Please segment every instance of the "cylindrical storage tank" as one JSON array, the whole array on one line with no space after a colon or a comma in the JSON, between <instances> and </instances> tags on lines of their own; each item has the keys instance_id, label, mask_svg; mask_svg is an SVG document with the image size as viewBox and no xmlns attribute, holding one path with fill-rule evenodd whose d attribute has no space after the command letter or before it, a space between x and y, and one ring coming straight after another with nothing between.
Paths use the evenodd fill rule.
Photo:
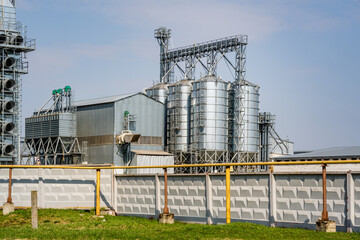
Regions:
<instances>
[{"instance_id":1,"label":"cylindrical storage tank","mask_svg":"<svg viewBox=\"0 0 360 240\"><path fill-rule=\"evenodd\" d=\"M233 124L234 128L233 135L232 139L233 147L232 151L236 152L237 151L252 153L259 153L259 86L258 86L247 81L241 81L240 87L235 85L238 83L236 83L232 86L234 97L233 103L236 104L235 102L240 102L239 106L232 106L234 113Z\"/></svg>"},{"instance_id":2,"label":"cylindrical storage tank","mask_svg":"<svg viewBox=\"0 0 360 240\"><path fill-rule=\"evenodd\" d=\"M228 151L228 83L214 76L207 76L193 82L193 91L191 97L191 110L192 114L191 119L191 142L192 150L199 151L205 150L210 151Z\"/></svg>"},{"instance_id":3,"label":"cylindrical storage tank","mask_svg":"<svg viewBox=\"0 0 360 240\"><path fill-rule=\"evenodd\" d=\"M182 80L173 84L169 85L169 93L167 106L168 126L167 142L171 152L180 151L188 152L190 144L190 125L191 103L191 96L192 84L190 80Z\"/></svg>"},{"instance_id":4,"label":"cylindrical storage tank","mask_svg":"<svg viewBox=\"0 0 360 240\"><path fill-rule=\"evenodd\" d=\"M153 98L163 103L165 103L167 99L168 93L168 84L164 83L160 83L155 85L154 86L149 88L145 90L147 95L148 96Z\"/></svg>"},{"instance_id":5,"label":"cylindrical storage tank","mask_svg":"<svg viewBox=\"0 0 360 240\"><path fill-rule=\"evenodd\" d=\"M259 86L256 85L249 82L245 81L242 86L244 95L244 102L243 104L245 112L244 131L245 136L244 143L244 151L254 153L259 152Z\"/></svg>"}]
</instances>

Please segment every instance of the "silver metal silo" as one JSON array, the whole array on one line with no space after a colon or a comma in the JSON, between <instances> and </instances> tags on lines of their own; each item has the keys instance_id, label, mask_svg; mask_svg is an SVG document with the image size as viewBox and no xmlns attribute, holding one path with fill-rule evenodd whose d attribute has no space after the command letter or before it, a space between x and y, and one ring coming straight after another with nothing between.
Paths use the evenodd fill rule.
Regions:
<instances>
[{"instance_id":1,"label":"silver metal silo","mask_svg":"<svg viewBox=\"0 0 360 240\"><path fill-rule=\"evenodd\" d=\"M232 153L232 162L258 162L259 144L259 128L258 124L259 102L259 86L244 80L240 82L234 82L231 87L231 100L229 104L230 119L229 124L229 140L230 150ZM247 171L250 169L244 169Z\"/></svg>"},{"instance_id":2,"label":"silver metal silo","mask_svg":"<svg viewBox=\"0 0 360 240\"><path fill-rule=\"evenodd\" d=\"M243 95L244 96L243 105L245 111L244 120L244 139L243 150L244 152L255 153L259 152L259 86L258 86L247 81L244 81L242 85Z\"/></svg>"},{"instance_id":3,"label":"silver metal silo","mask_svg":"<svg viewBox=\"0 0 360 240\"><path fill-rule=\"evenodd\" d=\"M191 145L193 151L228 151L228 83L214 76L207 76L205 77L193 82L193 89L191 103L192 112L191 121Z\"/></svg>"},{"instance_id":4,"label":"silver metal silo","mask_svg":"<svg viewBox=\"0 0 360 240\"><path fill-rule=\"evenodd\" d=\"M191 96L192 84L190 80L182 80L173 84L169 85L169 92L167 108L168 114L168 131L167 140L170 151L174 153L178 151L188 152L190 143L190 125L191 103Z\"/></svg>"},{"instance_id":5,"label":"silver metal silo","mask_svg":"<svg viewBox=\"0 0 360 240\"><path fill-rule=\"evenodd\" d=\"M163 103L167 103L166 102L168 94L168 84L164 83L159 83L145 90L147 95Z\"/></svg>"}]
</instances>

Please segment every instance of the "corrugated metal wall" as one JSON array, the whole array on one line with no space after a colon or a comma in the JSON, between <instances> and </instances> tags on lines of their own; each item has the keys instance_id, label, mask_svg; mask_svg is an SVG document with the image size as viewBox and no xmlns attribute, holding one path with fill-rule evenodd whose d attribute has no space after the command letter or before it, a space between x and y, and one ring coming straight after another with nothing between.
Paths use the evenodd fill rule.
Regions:
<instances>
[{"instance_id":1,"label":"corrugated metal wall","mask_svg":"<svg viewBox=\"0 0 360 240\"><path fill-rule=\"evenodd\" d=\"M88 142L87 146L87 151L85 154L85 161L89 163L113 163L114 147L114 139L113 134L114 130L114 103L107 103L98 105L82 106L77 108L77 135L81 145L84 140Z\"/></svg>"},{"instance_id":2,"label":"corrugated metal wall","mask_svg":"<svg viewBox=\"0 0 360 240\"><path fill-rule=\"evenodd\" d=\"M119 135L124 129L124 112L127 111L135 117L135 130L132 130L133 133L141 134L142 137L157 137L162 139L164 132L164 125L163 121L164 115L164 104L154 100L144 95L139 93L130 97L120 100L115 103L115 123L114 134ZM163 140L161 140L159 144L131 144L131 150L147 150L158 151L163 150L163 145L162 147ZM122 158L117 152L117 146L115 146L114 157L114 165L124 165L124 162Z\"/></svg>"},{"instance_id":3,"label":"corrugated metal wall","mask_svg":"<svg viewBox=\"0 0 360 240\"><path fill-rule=\"evenodd\" d=\"M112 163L115 165L124 165L122 154L119 154L119 149L115 142L116 135L120 135L124 129L124 112L127 111L135 117L135 130L132 132L140 134L144 137L152 137L154 144L135 144L131 146L131 150L151 150L158 151L163 150L162 142L163 132L164 105L161 103L150 98L143 94L138 93L115 102L84 106L77 107L77 135L81 144L84 140L88 142L85 160L89 163Z\"/></svg>"}]
</instances>

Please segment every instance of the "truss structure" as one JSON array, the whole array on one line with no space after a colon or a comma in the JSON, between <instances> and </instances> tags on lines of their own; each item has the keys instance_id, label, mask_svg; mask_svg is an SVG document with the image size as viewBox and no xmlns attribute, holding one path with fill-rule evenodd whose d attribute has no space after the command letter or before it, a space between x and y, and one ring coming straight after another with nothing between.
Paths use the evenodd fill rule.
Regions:
<instances>
[{"instance_id":1,"label":"truss structure","mask_svg":"<svg viewBox=\"0 0 360 240\"><path fill-rule=\"evenodd\" d=\"M282 139L280 137L276 131L275 130L275 116L268 112L264 112L259 114L259 118L260 140L260 161L263 162L269 162L270 160L270 154L274 153L275 148L279 149L281 152L281 154L290 154L290 150L288 144ZM274 143L272 147L269 140L272 139ZM266 170L264 165L264 170Z\"/></svg>"},{"instance_id":2,"label":"truss structure","mask_svg":"<svg viewBox=\"0 0 360 240\"><path fill-rule=\"evenodd\" d=\"M167 50L169 45L163 44L165 47L160 44L160 62L162 66L167 66L167 68L163 67L160 73L160 82L170 83L174 81L172 74L175 67L183 74L182 79L195 79L195 68L200 65L206 72L208 74L216 75L216 67L220 60L225 60L229 66L231 66L235 72L235 81L239 81L244 79L245 71L245 63L246 61L245 52L248 39L247 35L236 35L211 41L195 44L188 46ZM236 52L235 61L231 61L226 55L231 52ZM181 62L185 62L185 69L178 64ZM167 35L167 39L171 37L171 35ZM167 43L165 40L159 43ZM155 32L159 30L158 28ZM157 38L155 33L155 37Z\"/></svg>"},{"instance_id":3,"label":"truss structure","mask_svg":"<svg viewBox=\"0 0 360 240\"><path fill-rule=\"evenodd\" d=\"M229 140L228 144L229 146L229 151L212 151L200 150L193 147L188 151L176 151L176 147L172 146L177 142L171 142L170 150L175 156L175 163L180 165L186 163L202 163L217 162L221 163L228 162L255 162L259 161L259 152L254 153L246 152L244 148L244 118L245 110L243 105L244 95L242 85L245 80L246 48L248 41L247 35L237 35L187 46L173 49L168 49L168 43L171 36L170 31L163 27L155 30L155 38L157 38L160 46L160 63L161 67L160 76L160 82L165 83L170 83L174 82L174 69L176 68L182 74L181 79L195 80L195 70L199 68L204 71L206 75L217 75L217 66L220 61L225 61L226 65L233 71L234 80L231 84L231 88L229 96L229 107L228 124L229 130L228 134ZM191 169L179 168L174 172L214 172L224 170L222 169ZM169 126L168 133L170 139L177 139L174 135L176 130L176 126ZM258 169L254 167L235 168L234 171L257 171ZM168 115L176 124L178 117L175 113ZM235 53L235 59L230 58L229 53Z\"/></svg>"},{"instance_id":4,"label":"truss structure","mask_svg":"<svg viewBox=\"0 0 360 240\"><path fill-rule=\"evenodd\" d=\"M77 138L49 137L47 138L42 138L26 140L26 144L29 150L29 155L22 154L22 159L23 157L22 163L26 158L25 162L30 165L34 164L45 165L71 164L81 164L81 156L82 154L79 143Z\"/></svg>"},{"instance_id":5,"label":"truss structure","mask_svg":"<svg viewBox=\"0 0 360 240\"><path fill-rule=\"evenodd\" d=\"M53 90L52 95L32 116L25 119L25 143L27 148L22 153L22 163L31 164L53 165L62 164L78 164L82 163L82 153L76 133L76 108L72 105L73 99L72 91L70 86L67 86L63 89L59 89Z\"/></svg>"}]
</instances>

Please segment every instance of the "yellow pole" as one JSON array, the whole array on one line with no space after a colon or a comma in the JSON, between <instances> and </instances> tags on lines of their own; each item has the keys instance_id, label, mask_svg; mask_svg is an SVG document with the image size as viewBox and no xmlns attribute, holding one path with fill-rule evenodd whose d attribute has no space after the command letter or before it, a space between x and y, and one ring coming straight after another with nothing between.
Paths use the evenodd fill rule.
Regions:
<instances>
[{"instance_id":1,"label":"yellow pole","mask_svg":"<svg viewBox=\"0 0 360 240\"><path fill-rule=\"evenodd\" d=\"M226 168L226 223L230 223L231 221L231 213L230 196L231 198L230 189L230 168L228 165Z\"/></svg>"},{"instance_id":2,"label":"yellow pole","mask_svg":"<svg viewBox=\"0 0 360 240\"><path fill-rule=\"evenodd\" d=\"M100 169L96 169L96 174L97 172L96 176L97 180L96 181L96 214L97 216L100 215Z\"/></svg>"}]
</instances>

